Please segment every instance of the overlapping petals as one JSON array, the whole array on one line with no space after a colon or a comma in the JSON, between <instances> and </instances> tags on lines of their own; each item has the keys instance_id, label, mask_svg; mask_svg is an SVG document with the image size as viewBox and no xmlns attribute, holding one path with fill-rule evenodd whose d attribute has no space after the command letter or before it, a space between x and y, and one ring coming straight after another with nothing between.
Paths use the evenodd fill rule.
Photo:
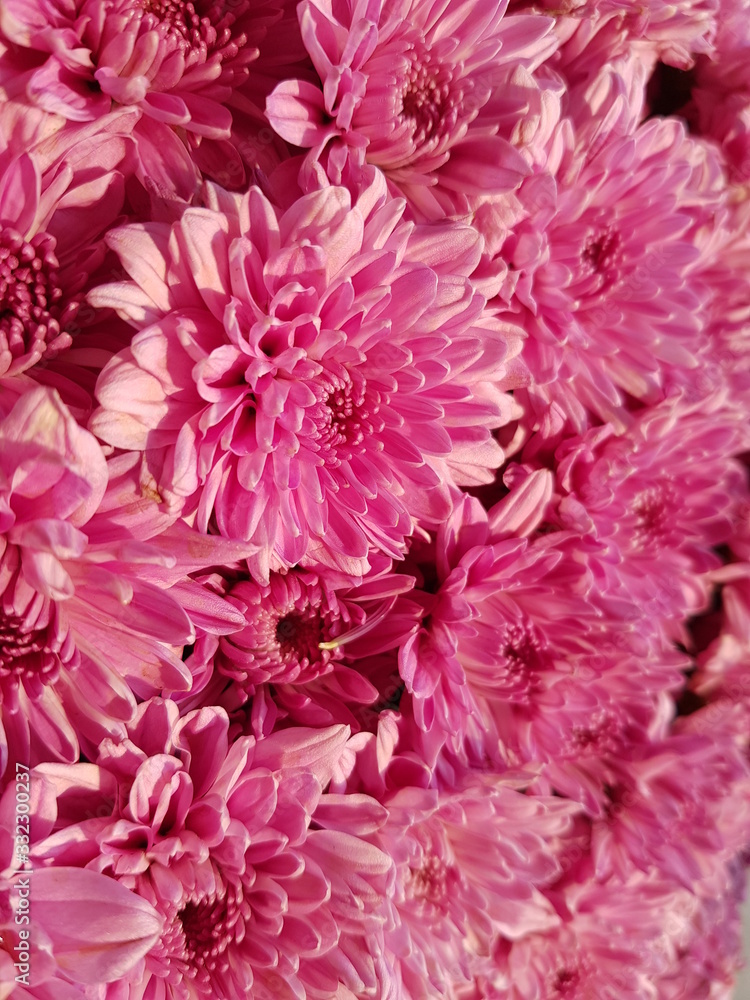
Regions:
<instances>
[{"instance_id":1,"label":"overlapping petals","mask_svg":"<svg viewBox=\"0 0 750 1000\"><path fill-rule=\"evenodd\" d=\"M403 205L385 202L385 187L375 179L355 204L346 188L328 187L303 197L282 214L255 188L242 198L211 190L211 209L188 209L172 228L154 223L113 232L108 239L134 281L96 288L88 298L96 305L113 307L139 330L130 347L105 367L96 386L100 406L90 426L99 437L117 447L144 451L160 493L185 514L196 511L199 528L251 540L260 550L251 567L266 582L269 570L315 561L355 576L365 571L371 546L399 559L415 521L435 524L450 512L452 483L490 479L503 454L489 432L509 418L510 404L487 377L499 371L507 349L503 329L482 313L484 301L468 279L479 260L481 241L469 227L444 225L438 242L400 220ZM453 479L438 475L450 458Z\"/></svg>"},{"instance_id":2,"label":"overlapping petals","mask_svg":"<svg viewBox=\"0 0 750 1000\"><path fill-rule=\"evenodd\" d=\"M730 1000L741 959L740 914L750 853L750 200L749 0L146 0L1 0L0 5L0 928L0 1000Z\"/></svg>"}]
</instances>

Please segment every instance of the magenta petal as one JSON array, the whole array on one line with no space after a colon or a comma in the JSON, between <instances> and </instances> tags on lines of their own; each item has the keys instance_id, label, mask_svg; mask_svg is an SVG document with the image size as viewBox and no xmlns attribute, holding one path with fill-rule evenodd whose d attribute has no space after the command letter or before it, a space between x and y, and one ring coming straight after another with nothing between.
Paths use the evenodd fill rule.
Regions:
<instances>
[{"instance_id":1,"label":"magenta petal","mask_svg":"<svg viewBox=\"0 0 750 1000\"><path fill-rule=\"evenodd\" d=\"M278 85L268 98L266 104L266 113L271 124L280 136L297 146L308 147L316 145L324 140L332 131L321 91L311 84L300 80L287 80Z\"/></svg>"},{"instance_id":2,"label":"magenta petal","mask_svg":"<svg viewBox=\"0 0 750 1000\"><path fill-rule=\"evenodd\" d=\"M497 136L466 140L452 150L450 160L440 169L440 182L442 186L465 194L484 195L507 192L516 188L528 173L528 166L518 152L503 139Z\"/></svg>"},{"instance_id":3,"label":"magenta petal","mask_svg":"<svg viewBox=\"0 0 750 1000\"><path fill-rule=\"evenodd\" d=\"M36 870L33 874L34 919L50 938L54 955L60 967L75 981L92 984L113 982L125 976L157 941L162 929L162 919L148 902L109 877L89 870L63 867Z\"/></svg>"},{"instance_id":4,"label":"magenta petal","mask_svg":"<svg viewBox=\"0 0 750 1000\"><path fill-rule=\"evenodd\" d=\"M553 493L554 477L548 470L536 470L516 489L493 507L489 513L489 526L496 534L507 533L526 537L536 528L543 518Z\"/></svg>"},{"instance_id":5,"label":"magenta petal","mask_svg":"<svg viewBox=\"0 0 750 1000\"><path fill-rule=\"evenodd\" d=\"M41 190L41 180L38 169L29 155L23 154L0 174L0 219L4 223L12 226L24 235L34 235L31 231L38 207Z\"/></svg>"}]
</instances>

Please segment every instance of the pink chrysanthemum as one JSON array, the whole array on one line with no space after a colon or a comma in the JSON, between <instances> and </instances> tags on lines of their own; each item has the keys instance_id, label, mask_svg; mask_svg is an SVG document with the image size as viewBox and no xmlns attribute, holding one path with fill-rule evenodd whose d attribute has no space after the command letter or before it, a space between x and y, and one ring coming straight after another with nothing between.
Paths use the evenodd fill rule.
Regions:
<instances>
[{"instance_id":1,"label":"pink chrysanthemum","mask_svg":"<svg viewBox=\"0 0 750 1000\"><path fill-rule=\"evenodd\" d=\"M515 938L555 927L560 920L541 889L554 882L560 870L554 851L558 838L567 830L574 807L560 799L527 796L513 786L513 781L489 779L439 795L425 791L420 797L417 789L406 788L385 799L391 818L380 832L379 840L396 863L397 887L392 902L401 925L386 939L399 961L399 969L408 997L419 997L426 979L437 997L454 997L456 988L468 981L477 958L489 954L493 942L500 933Z\"/></svg>"},{"instance_id":2,"label":"pink chrysanthemum","mask_svg":"<svg viewBox=\"0 0 750 1000\"><path fill-rule=\"evenodd\" d=\"M317 560L351 574L363 573L371 545L399 558L415 521L435 524L451 510L451 485L488 480L503 456L490 431L507 419L512 402L487 379L500 377L506 346L501 328L482 316L483 302L468 279L481 254L481 242L471 229L453 224L423 232L399 221L404 203L386 202L384 185L376 177L354 205L346 188L329 187L300 198L290 210L279 214L256 187L240 198L210 188L211 209L188 209L172 227L155 223L116 230L108 237L134 281L99 287L89 295L95 305L112 306L138 329L131 346L106 366L96 386L100 406L90 426L107 443L144 452L161 494L186 514L196 510L198 527L253 541L260 550L250 569L267 583L269 570Z\"/></svg>"},{"instance_id":3,"label":"pink chrysanthemum","mask_svg":"<svg viewBox=\"0 0 750 1000\"><path fill-rule=\"evenodd\" d=\"M154 907L164 923L160 938L119 984L103 988L101 996L113 1000L122 996L187 1000L205 997L228 1000L251 993L265 1000L321 1000L340 989L355 992L374 989L373 959L383 922L381 901L387 892L393 863L382 851L351 833L311 826L311 820L346 741L347 729L286 731L257 742L252 738L228 739L228 717L218 708L205 708L180 718L174 702L153 700L140 707L123 743L103 742L96 765L40 766L31 777L57 805L36 818L32 864L45 871L64 865L108 876ZM369 953L358 941L362 935L371 935Z\"/></svg>"},{"instance_id":4,"label":"pink chrysanthemum","mask_svg":"<svg viewBox=\"0 0 750 1000\"><path fill-rule=\"evenodd\" d=\"M652 405L664 396L665 385L690 385L705 345L710 291L702 272L712 263L715 245L722 240L723 173L716 151L688 136L679 121L654 119L632 130L633 111L618 92L574 131L565 120L556 131L545 173L533 178L520 192L521 214L499 252L515 272L514 309L520 309L528 336L523 353L530 385L517 396L529 409L528 423L545 421L551 404L559 408L579 431L593 418L626 427L628 396ZM496 225L491 215L485 225Z\"/></svg>"},{"instance_id":5,"label":"pink chrysanthemum","mask_svg":"<svg viewBox=\"0 0 750 1000\"><path fill-rule=\"evenodd\" d=\"M376 736L365 733L351 739L349 763L344 763L333 785L337 792L323 797L315 820L334 829L360 818L369 793L380 802L380 814L370 809L370 839L394 859L397 880L388 901L392 918L385 939L401 996L413 1000L423 997L456 997L471 978L474 968L491 954L493 944L501 934L514 939L558 927L559 916L544 891L559 880L562 870L557 853L580 807L555 796L530 794L531 773L517 772L495 775L454 770L447 787L436 788L427 766L409 746L403 730L397 740L391 714Z\"/></svg>"},{"instance_id":6,"label":"pink chrysanthemum","mask_svg":"<svg viewBox=\"0 0 750 1000\"><path fill-rule=\"evenodd\" d=\"M611 590L634 599L643 612L667 620L700 610L706 601L710 582L703 574L721 565L714 548L729 541L747 495L747 476L734 457L744 448L742 417L725 406L721 392L699 404L674 399L642 412L626 435L613 436L610 428L598 428L558 449L558 479L562 494L557 515L563 527L591 534L613 546L620 559L610 578Z\"/></svg>"},{"instance_id":7,"label":"pink chrysanthemum","mask_svg":"<svg viewBox=\"0 0 750 1000\"><path fill-rule=\"evenodd\" d=\"M396 4L348 0L334 8L314 0L306 0L298 7L302 37L320 79L320 87L300 79L281 82L267 101L267 117L278 133L294 145L319 149L333 141L331 169L340 169L347 148L363 151L367 160L381 168L423 216L438 219L464 209L468 204L515 188L527 170L523 160L508 142L497 135L497 107L503 107L503 84L514 70L535 65L555 47L548 37L552 21L531 17L504 17L508 0L494 0L482 5L460 0L437 4L421 0L404 0Z\"/></svg>"},{"instance_id":8,"label":"pink chrysanthemum","mask_svg":"<svg viewBox=\"0 0 750 1000\"><path fill-rule=\"evenodd\" d=\"M487 515L478 501L465 497L438 532L435 551L437 580L426 581L425 590L409 596L422 604L424 619L420 628L400 647L399 670L414 701L415 716L424 730L436 725L447 734L465 735L470 717L480 720L491 705L493 713L524 704L548 684L547 678L559 679L571 671L573 663L614 646L623 626L617 624L609 636L600 610L587 598L594 582L583 559L574 557L573 537L565 532L530 541L525 537L541 519L550 496L550 475L538 472ZM506 734L511 744L515 741L512 729ZM416 548L410 555L418 559Z\"/></svg>"},{"instance_id":9,"label":"pink chrysanthemum","mask_svg":"<svg viewBox=\"0 0 750 1000\"><path fill-rule=\"evenodd\" d=\"M379 696L362 667L361 660L397 646L415 625L414 617L392 611L396 596L411 588L414 578L390 572L390 560L375 556L375 567L359 586L333 586L334 581L299 567L284 574L272 573L267 586L245 578L231 583L215 580L210 583L227 594L227 603L239 613L243 625L221 636L201 636L186 664L193 674L192 692L177 699L192 704L209 701L224 705L229 710L241 708L265 685L273 685L273 694L267 693L297 724L320 725L342 722L357 728L359 723L346 704L372 704Z\"/></svg>"},{"instance_id":10,"label":"pink chrysanthemum","mask_svg":"<svg viewBox=\"0 0 750 1000\"><path fill-rule=\"evenodd\" d=\"M129 137L138 115L120 112L104 117L95 132L82 125L63 130L64 120L10 101L0 107L0 376L21 374L42 360L52 360L71 344L86 278L104 256L103 234L123 207L125 176L132 170L134 144Z\"/></svg>"},{"instance_id":11,"label":"pink chrysanthemum","mask_svg":"<svg viewBox=\"0 0 750 1000\"><path fill-rule=\"evenodd\" d=\"M77 425L54 391L12 381L0 396L0 494L2 501L0 548L0 692L2 696L2 765L10 758L23 762L55 759L76 760L81 740L90 748L107 734L124 734L123 725L135 711L135 693L144 698L163 687L185 690L191 678L179 655L180 647L194 639L195 629L187 610L207 629L236 629L235 610L202 594L200 586L185 579L188 572L217 560L245 555L248 547L217 548L189 529L167 532L158 543L144 544L114 516L97 512L109 486L107 464L95 437Z\"/></svg>"},{"instance_id":12,"label":"pink chrysanthemum","mask_svg":"<svg viewBox=\"0 0 750 1000\"><path fill-rule=\"evenodd\" d=\"M617 1000L656 1000L657 995L652 979L666 968L664 915L674 908L678 890L670 883L635 875L626 881L601 885L589 879L570 887L558 904L565 918L557 930L541 935L529 935L516 942L497 942L494 968L489 968L483 996L498 1000Z\"/></svg>"},{"instance_id":13,"label":"pink chrysanthemum","mask_svg":"<svg viewBox=\"0 0 750 1000\"><path fill-rule=\"evenodd\" d=\"M29 102L73 121L92 121L109 112L113 104L136 105L154 120L212 138L228 138L232 115L225 104L247 77L249 64L258 56L257 44L267 23L280 16L278 6L247 0L226 4L209 0L75 0L71 4L58 0L48 3L7 0L0 13L0 32L8 46L0 59L0 81L19 95L22 87Z\"/></svg>"},{"instance_id":14,"label":"pink chrysanthemum","mask_svg":"<svg viewBox=\"0 0 750 1000\"><path fill-rule=\"evenodd\" d=\"M597 878L605 879L612 875L625 879L633 868L657 871L689 889L696 880L713 875L744 846L750 807L748 800L748 766L730 737L719 741L708 736L686 733L669 737L663 743L629 750L626 757L603 758L601 762L602 792L599 817L594 820L592 831L592 857ZM734 799L735 824L732 831L722 828L722 808L730 798Z\"/></svg>"}]
</instances>

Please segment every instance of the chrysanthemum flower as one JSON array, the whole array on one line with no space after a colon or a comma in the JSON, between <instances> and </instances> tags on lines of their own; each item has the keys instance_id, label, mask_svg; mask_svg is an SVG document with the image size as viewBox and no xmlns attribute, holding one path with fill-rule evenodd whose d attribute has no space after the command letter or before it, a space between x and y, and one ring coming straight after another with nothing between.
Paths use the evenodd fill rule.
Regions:
<instances>
[{"instance_id":1,"label":"chrysanthemum flower","mask_svg":"<svg viewBox=\"0 0 750 1000\"><path fill-rule=\"evenodd\" d=\"M489 974L487 996L497 1000L577 1000L590 997L599 1000L656 1000L658 995L653 984L654 976L666 968L664 914L674 909L679 890L674 884L655 878L647 879L639 874L624 882L598 884L591 879L572 885L558 905L565 916L558 929L542 934L529 935L513 943L500 941L495 950L495 967Z\"/></svg>"},{"instance_id":2,"label":"chrysanthemum flower","mask_svg":"<svg viewBox=\"0 0 750 1000\"><path fill-rule=\"evenodd\" d=\"M208 707L180 718L174 702L155 700L141 705L123 743L103 742L96 765L39 766L31 778L56 805L37 819L32 864L46 872L65 864L108 876L154 907L165 924L159 939L119 985L103 990L105 998L163 997L167 1000L195 1000L201 996L229 1000L245 995L292 1000L333 996L341 983L353 993L373 989L372 970L383 919L380 913L392 870L392 860L367 841L341 830L311 828L311 820L349 735L344 726L326 730L287 730L257 742L252 737L229 742L227 716L219 709ZM358 944L362 935L370 935L369 952Z\"/></svg>"},{"instance_id":3,"label":"chrysanthemum flower","mask_svg":"<svg viewBox=\"0 0 750 1000\"><path fill-rule=\"evenodd\" d=\"M120 448L144 452L160 493L185 514L196 511L199 529L217 528L223 535L251 540L261 551L251 562L252 572L267 583L269 570L317 561L354 575L365 572L370 546L398 559L415 522L435 524L451 510L453 485L487 480L503 456L490 431L506 420L512 404L488 379L501 377L506 345L501 328L482 315L483 298L473 291L470 276L481 255L481 242L470 228L449 224L427 230L399 222L404 203L386 201L384 182L375 175L355 204L345 188L327 187L300 198L287 212L279 213L256 187L240 198L210 188L211 209L189 208L173 227L154 223L114 230L107 239L134 280L100 287L89 294L93 304L113 307L138 330L130 347L106 366L96 386L100 406L90 426L101 439Z\"/></svg>"},{"instance_id":4,"label":"chrysanthemum flower","mask_svg":"<svg viewBox=\"0 0 750 1000\"><path fill-rule=\"evenodd\" d=\"M22 763L53 759L76 760L81 740L94 747L107 733L123 735L123 724L135 712L135 692L143 698L162 688L186 689L191 676L178 655L182 645L195 639L195 629L186 609L206 628L233 629L232 608L203 597L199 586L185 579L187 572L233 555L191 531L165 533L162 544L146 544L114 518L96 512L108 488L107 463L95 437L77 425L54 391L13 381L0 394L0 493L3 513L0 522L0 689L2 697L2 768L9 757ZM245 545L233 550L235 556L247 554ZM169 589L184 580L179 590Z\"/></svg>"},{"instance_id":5,"label":"chrysanthemum flower","mask_svg":"<svg viewBox=\"0 0 750 1000\"><path fill-rule=\"evenodd\" d=\"M424 618L421 627L402 645L399 655L400 672L413 699L416 718L424 729L436 725L447 734L464 735L470 716L481 719L485 705L524 704L545 682L545 676L561 677L570 671L576 659L604 651L614 637L607 635L600 613L587 597L594 584L583 559L574 558L573 537L565 533L548 535L531 542L525 537L540 520L550 497L550 475L539 472L487 515L477 500L465 497L438 532L435 546L433 578L423 592L409 596L422 602Z\"/></svg>"},{"instance_id":6,"label":"chrysanthemum flower","mask_svg":"<svg viewBox=\"0 0 750 1000\"><path fill-rule=\"evenodd\" d=\"M110 111L112 104L137 105L150 118L210 138L228 138L232 115L225 104L247 77L249 63L258 56L257 44L267 23L280 16L277 4L242 0L228 5L208 0L168 0L153 3L142 0L54 0L50 3L8 1L0 13L0 34L8 46L0 61L0 82L39 107L74 121L93 121Z\"/></svg>"},{"instance_id":7,"label":"chrysanthemum flower","mask_svg":"<svg viewBox=\"0 0 750 1000\"><path fill-rule=\"evenodd\" d=\"M129 137L138 115L120 112L104 117L95 134L81 126L63 130L64 120L11 101L0 107L0 376L21 374L42 360L49 361L70 345L86 277L104 257L103 234L122 208L126 175L132 170L133 142Z\"/></svg>"},{"instance_id":8,"label":"chrysanthemum flower","mask_svg":"<svg viewBox=\"0 0 750 1000\"><path fill-rule=\"evenodd\" d=\"M663 398L666 385L689 385L707 340L705 332L711 295L701 272L711 264L722 232L723 190L722 168L716 150L690 137L678 121L655 119L631 130L632 111L621 94L609 100L574 133L569 122L562 122L552 146L546 174L536 177L519 193L527 216L515 223L500 252L517 274L514 308L521 309L528 338L522 355L531 385L517 396L530 410L528 422L543 421L552 403L559 407L578 431L586 427L592 417L625 428L628 396L650 405Z\"/></svg>"},{"instance_id":9,"label":"chrysanthemum flower","mask_svg":"<svg viewBox=\"0 0 750 1000\"><path fill-rule=\"evenodd\" d=\"M562 800L527 796L501 780L483 780L469 787L436 796L426 792L423 797L434 806L420 811L415 788L394 794L386 803L394 818L379 834L396 864L397 888L393 900L401 925L388 939L400 961L400 972L410 997L418 997L420 988L427 979L438 996L452 996L454 988L470 979L473 960L488 953L498 933L517 938L554 927L560 920L541 889L555 880L560 869L553 850L557 839L566 831L574 807Z\"/></svg>"},{"instance_id":10,"label":"chrysanthemum flower","mask_svg":"<svg viewBox=\"0 0 750 1000\"><path fill-rule=\"evenodd\" d=\"M314 819L334 829L363 817L368 792L380 802L381 814L369 811L370 839L394 859L397 880L389 899L391 922L385 941L404 996L414 1000L422 996L453 997L469 981L477 961L490 955L494 941L502 934L514 939L557 927L560 918L543 891L558 880L562 872L557 853L579 807L556 796L528 794L532 774L481 775L458 769L452 773L449 786L436 788L427 767L403 740L385 736L386 725L377 737L369 734L351 738L348 775L334 784L337 793L324 796Z\"/></svg>"},{"instance_id":11,"label":"chrysanthemum flower","mask_svg":"<svg viewBox=\"0 0 750 1000\"><path fill-rule=\"evenodd\" d=\"M319 87L301 79L281 82L267 100L267 117L278 133L296 146L323 148L327 143L342 144L332 155L331 170L339 169L347 148L362 151L368 162L378 165L421 214L437 219L464 209L468 204L515 188L528 168L510 144L498 136L493 106L503 107L503 83L513 70L537 63L555 47L548 37L552 21L533 17L504 17L508 0L493 0L481 6L462 0L437 5L421 0L404 0L398 4L346 2L334 8L314 0L306 0L298 7L302 37L320 79Z\"/></svg>"},{"instance_id":12,"label":"chrysanthemum flower","mask_svg":"<svg viewBox=\"0 0 750 1000\"><path fill-rule=\"evenodd\" d=\"M613 546L620 559L608 586L633 599L643 612L664 619L678 618L703 608L711 583L703 574L721 565L714 549L730 540L747 492L746 474L734 456L743 450L743 418L724 404L724 395L719 393L699 404L673 399L641 412L626 435L614 436L609 428L594 429L581 439L568 442L558 450L558 478L562 494L557 515L563 527L591 534Z\"/></svg>"},{"instance_id":13,"label":"chrysanthemum flower","mask_svg":"<svg viewBox=\"0 0 750 1000\"><path fill-rule=\"evenodd\" d=\"M227 604L239 613L240 625L223 629L224 634L200 636L186 664L194 678L190 693L174 695L181 705L220 704L231 712L253 713L253 696L276 705L281 713L299 725L317 726L344 723L358 730L362 706L377 703L379 695L370 678L370 660L383 651L396 648L416 625L417 616L394 606L397 596L411 589L414 578L391 572L390 560L373 555L374 568L357 587L298 567L283 574L273 572L266 586L246 577L230 582L216 577L205 584L226 595Z\"/></svg>"},{"instance_id":14,"label":"chrysanthemum flower","mask_svg":"<svg viewBox=\"0 0 750 1000\"><path fill-rule=\"evenodd\" d=\"M650 747L631 748L626 757L613 757L602 760L603 791L600 817L594 820L592 832L592 854L597 878L604 879L614 874L623 880L633 868L658 871L687 888L696 880L712 875L742 848L750 812L748 797L748 766L730 737L719 741L705 735L685 733L672 736ZM722 827L722 803L731 799L730 792L743 792L734 796L735 824L731 833Z\"/></svg>"}]
</instances>

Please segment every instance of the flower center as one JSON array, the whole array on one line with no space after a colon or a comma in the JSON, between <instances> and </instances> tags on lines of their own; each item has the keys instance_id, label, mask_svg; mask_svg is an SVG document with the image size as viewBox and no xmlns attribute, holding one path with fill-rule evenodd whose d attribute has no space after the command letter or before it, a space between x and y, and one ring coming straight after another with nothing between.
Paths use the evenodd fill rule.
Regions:
<instances>
[{"instance_id":1,"label":"flower center","mask_svg":"<svg viewBox=\"0 0 750 1000\"><path fill-rule=\"evenodd\" d=\"M194 45L204 38L210 25L202 24L202 19L195 9L195 5L191 2L183 2L183 0L145 0L142 7L146 13L152 15L162 24L167 25L171 31L176 32L190 45Z\"/></svg>"},{"instance_id":2,"label":"flower center","mask_svg":"<svg viewBox=\"0 0 750 1000\"><path fill-rule=\"evenodd\" d=\"M587 726L574 726L571 733L571 751L577 755L603 755L609 753L615 754L622 748L621 730L617 719L610 712L602 711L593 717Z\"/></svg>"},{"instance_id":3,"label":"flower center","mask_svg":"<svg viewBox=\"0 0 750 1000\"><path fill-rule=\"evenodd\" d=\"M580 972L575 968L564 967L555 971L552 978L551 991L552 996L556 998L573 998L579 996L577 990L581 983L581 977Z\"/></svg>"},{"instance_id":4,"label":"flower center","mask_svg":"<svg viewBox=\"0 0 750 1000\"><path fill-rule=\"evenodd\" d=\"M43 358L52 357L71 342L70 334L61 333L61 301L63 294L58 277L58 262L54 253L55 240L47 234L38 234L28 242L14 228L6 227L0 230L0 374L15 374L28 368ZM65 320L72 318L74 307L70 306L65 312Z\"/></svg>"},{"instance_id":5,"label":"flower center","mask_svg":"<svg viewBox=\"0 0 750 1000\"><path fill-rule=\"evenodd\" d=\"M249 903L245 900L242 884L226 885L220 884L212 894L202 897L196 894L184 904L166 930L162 939L161 953L166 962L160 961L160 972L191 981L191 995L229 1000L223 985L227 980L226 975L232 968L231 945L244 937L244 925L248 923L251 915Z\"/></svg>"},{"instance_id":6,"label":"flower center","mask_svg":"<svg viewBox=\"0 0 750 1000\"><path fill-rule=\"evenodd\" d=\"M279 620L276 626L276 639L281 657L287 660L304 661L308 663L313 663L319 661L323 652L319 648L319 644L325 640L323 623L318 612L310 607L301 612L294 612L285 616Z\"/></svg>"},{"instance_id":7,"label":"flower center","mask_svg":"<svg viewBox=\"0 0 750 1000\"><path fill-rule=\"evenodd\" d=\"M540 679L538 674L548 666L547 644L530 623L502 624L498 630L499 643L498 678L497 691L503 697L515 702L524 701L533 689L537 687Z\"/></svg>"},{"instance_id":8,"label":"flower center","mask_svg":"<svg viewBox=\"0 0 750 1000\"><path fill-rule=\"evenodd\" d=\"M581 252L581 259L585 270L601 275L607 275L615 266L619 259L622 239L618 231L611 226L607 226L589 236Z\"/></svg>"},{"instance_id":9,"label":"flower center","mask_svg":"<svg viewBox=\"0 0 750 1000\"><path fill-rule=\"evenodd\" d=\"M242 582L234 587L231 596L242 607L246 620L245 628L222 639L220 645L222 655L216 658L216 666L219 671L250 690L261 683L307 683L327 670L329 663L344 656L340 648L320 648L340 632L340 616L335 605L331 606L318 585L306 583L299 574L292 572L285 575L272 574L269 588L262 588L253 583Z\"/></svg>"},{"instance_id":10,"label":"flower center","mask_svg":"<svg viewBox=\"0 0 750 1000\"><path fill-rule=\"evenodd\" d=\"M110 8L125 19L122 28L135 21L141 34L155 30L163 39L167 40L187 57L187 65L192 66L208 61L216 62L233 61L247 44L247 34L236 30L236 22L248 14L251 6L250 0L234 0L234 2L201 0L130 0L110 0Z\"/></svg>"},{"instance_id":11,"label":"flower center","mask_svg":"<svg viewBox=\"0 0 750 1000\"><path fill-rule=\"evenodd\" d=\"M344 370L339 374L327 373L317 389L320 403L313 415L315 427L313 434L320 454L326 465L335 467L365 450L366 439L382 428L381 422L373 419L380 406L377 399L373 403L368 397L366 381L356 370L351 372Z\"/></svg>"},{"instance_id":12,"label":"flower center","mask_svg":"<svg viewBox=\"0 0 750 1000\"><path fill-rule=\"evenodd\" d=\"M435 855L429 855L420 868L410 870L410 886L412 893L415 897L436 905L443 903L447 897L450 869L448 865Z\"/></svg>"},{"instance_id":13,"label":"flower center","mask_svg":"<svg viewBox=\"0 0 750 1000\"><path fill-rule=\"evenodd\" d=\"M635 521L632 530L632 546L639 547L656 544L664 544L672 529L675 509L673 491L667 486L660 485L648 488L638 493L633 502L632 509Z\"/></svg>"},{"instance_id":14,"label":"flower center","mask_svg":"<svg viewBox=\"0 0 750 1000\"><path fill-rule=\"evenodd\" d=\"M413 130L413 142L418 147L438 137L456 121L456 111L451 96L453 77L451 69L433 59L429 50L423 46L415 47L410 51L411 66L405 80L401 97L402 105L401 117L411 123Z\"/></svg>"}]
</instances>

